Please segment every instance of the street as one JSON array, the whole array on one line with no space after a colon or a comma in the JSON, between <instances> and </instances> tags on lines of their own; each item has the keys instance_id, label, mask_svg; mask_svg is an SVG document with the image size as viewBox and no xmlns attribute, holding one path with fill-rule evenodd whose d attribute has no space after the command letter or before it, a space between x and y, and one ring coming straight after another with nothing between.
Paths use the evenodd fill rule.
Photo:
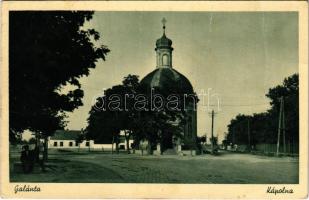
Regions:
<instances>
[{"instance_id":1,"label":"street","mask_svg":"<svg viewBox=\"0 0 309 200\"><path fill-rule=\"evenodd\" d=\"M245 184L277 184L284 183L288 184L298 183L298 158L284 157L281 158L223 152L216 156L209 155L187 156L168 155L160 156L144 156L132 154L114 154L99 152L54 152L49 154L49 161L47 164L47 172L44 173L38 172L31 174L14 173L12 169L12 163L18 160L18 153L11 154L11 182L72 182L76 183L80 182L109 183L213 183L230 184L234 183Z\"/></svg>"}]
</instances>

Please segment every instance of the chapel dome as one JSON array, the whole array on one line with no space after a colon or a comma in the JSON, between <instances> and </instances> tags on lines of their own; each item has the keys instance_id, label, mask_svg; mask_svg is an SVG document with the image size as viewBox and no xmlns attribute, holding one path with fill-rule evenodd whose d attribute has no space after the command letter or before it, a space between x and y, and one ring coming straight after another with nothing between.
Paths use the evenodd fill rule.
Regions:
<instances>
[{"instance_id":1,"label":"chapel dome","mask_svg":"<svg viewBox=\"0 0 309 200\"><path fill-rule=\"evenodd\" d=\"M193 94L193 88L189 80L183 75L177 71L172 68L157 68L142 79L140 83L141 89L145 91L149 91L151 88L155 88L168 93L183 94Z\"/></svg>"}]
</instances>

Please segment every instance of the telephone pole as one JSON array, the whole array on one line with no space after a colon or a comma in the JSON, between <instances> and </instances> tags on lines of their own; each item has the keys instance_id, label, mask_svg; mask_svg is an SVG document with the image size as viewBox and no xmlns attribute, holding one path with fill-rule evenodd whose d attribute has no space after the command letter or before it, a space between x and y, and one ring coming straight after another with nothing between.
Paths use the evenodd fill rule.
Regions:
<instances>
[{"instance_id":1,"label":"telephone pole","mask_svg":"<svg viewBox=\"0 0 309 200\"><path fill-rule=\"evenodd\" d=\"M280 146L280 142L281 130L283 134L283 149L284 153L286 151L285 136L285 124L284 120L285 122L284 111L284 99L282 95L279 100L280 102L279 120L278 128L277 143L277 151L276 153L278 157L279 155Z\"/></svg>"},{"instance_id":2,"label":"telephone pole","mask_svg":"<svg viewBox=\"0 0 309 200\"><path fill-rule=\"evenodd\" d=\"M234 125L232 129L233 135L233 145L235 145L235 129Z\"/></svg>"},{"instance_id":3,"label":"telephone pole","mask_svg":"<svg viewBox=\"0 0 309 200\"><path fill-rule=\"evenodd\" d=\"M212 153L214 153L214 138L213 134L214 124L214 110L212 110L211 115L212 121L211 132L211 136L212 140L211 138L212 142L211 141L212 148Z\"/></svg>"},{"instance_id":4,"label":"telephone pole","mask_svg":"<svg viewBox=\"0 0 309 200\"><path fill-rule=\"evenodd\" d=\"M285 120L284 105L284 99L282 96L282 126L283 140L283 152L286 153L286 141L285 126Z\"/></svg>"},{"instance_id":5,"label":"telephone pole","mask_svg":"<svg viewBox=\"0 0 309 200\"><path fill-rule=\"evenodd\" d=\"M248 139L248 150L251 151L251 143L250 130L250 122L248 117L247 121L247 125Z\"/></svg>"}]
</instances>

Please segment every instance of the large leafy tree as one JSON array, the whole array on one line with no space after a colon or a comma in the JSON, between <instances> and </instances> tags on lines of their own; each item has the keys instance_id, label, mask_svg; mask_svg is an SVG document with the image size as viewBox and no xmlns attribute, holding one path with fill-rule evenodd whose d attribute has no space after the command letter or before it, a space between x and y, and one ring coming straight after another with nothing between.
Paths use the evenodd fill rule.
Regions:
<instances>
[{"instance_id":1,"label":"large leafy tree","mask_svg":"<svg viewBox=\"0 0 309 200\"><path fill-rule=\"evenodd\" d=\"M279 102L280 97L283 97L284 103L285 128L287 144L291 144L293 150L299 143L299 77L297 73L293 75L284 79L283 84L270 89L266 96L271 99L270 105L271 103L271 108L269 111L270 118L274 121L271 125L273 131L277 131L278 127L279 116L280 106L280 100Z\"/></svg>"},{"instance_id":2,"label":"large leafy tree","mask_svg":"<svg viewBox=\"0 0 309 200\"><path fill-rule=\"evenodd\" d=\"M124 130L127 138L133 137L135 147L138 147L140 140L147 140L150 144L148 150L150 150L155 147L157 143L161 144L161 151L168 147L173 137L182 137L181 133L183 125L186 123L186 112L182 109L184 106L184 99L183 95L179 95L179 100L177 106L175 105L178 109L167 109L166 107L162 107L162 109L151 109L151 93L140 86L137 75L129 75L124 78L122 84L114 86L106 91L103 96L98 98L96 104L91 109L89 114L87 131L88 137L99 142L117 142L119 137L120 130ZM172 87L168 91L157 88L153 88L156 94L159 94L166 98L169 94L180 94L175 88L175 92ZM141 102L140 98L136 98L141 94L146 103L145 106L141 106L145 109L138 109L142 107L136 105L137 102ZM115 103L115 94L119 97L118 103ZM113 109L114 105L118 104L119 110ZM192 97L187 98L187 102L191 101ZM161 103L153 101L156 105Z\"/></svg>"},{"instance_id":3,"label":"large leafy tree","mask_svg":"<svg viewBox=\"0 0 309 200\"><path fill-rule=\"evenodd\" d=\"M136 110L133 107L134 102L130 95L136 95L139 84L138 76L129 74L128 76L124 77L122 84L114 86L106 90L103 96L98 98L96 103L91 109L89 114L87 130L87 137L93 139L98 142L111 143L116 143L116 150L118 151L119 134L121 130L124 130L127 143L127 150L129 146L128 139L132 136L135 125L137 114Z\"/></svg>"},{"instance_id":4,"label":"large leafy tree","mask_svg":"<svg viewBox=\"0 0 309 200\"><path fill-rule=\"evenodd\" d=\"M105 91L103 96L98 98L96 104L91 108L88 120L87 133L89 138L93 139L99 142L105 142L107 143L119 141L119 136L120 130L125 130L125 132L127 139L131 137L134 139L135 147L138 147L140 141L146 139L152 148L158 143L163 144L161 150L164 150L164 142L171 139L174 136L180 136L181 129L181 125L185 123L185 112L174 111L169 109L155 110L150 109L151 106L149 102L150 98L150 94L140 89L138 78L136 75L129 75L123 79L122 85L117 85ZM143 95L147 102L145 108L146 110L136 108L135 103L139 100L136 100L137 95ZM114 95L118 95L119 99L118 103L115 103ZM120 109L116 110L114 109L117 104ZM180 125L175 125L176 120ZM180 103L178 107L183 107Z\"/></svg>"},{"instance_id":5,"label":"large leafy tree","mask_svg":"<svg viewBox=\"0 0 309 200\"><path fill-rule=\"evenodd\" d=\"M248 124L247 126L248 121L250 118L250 116L240 114L236 116L234 120L233 118L228 126L228 129L229 133L227 137L228 140L235 144L248 144Z\"/></svg>"},{"instance_id":6,"label":"large leafy tree","mask_svg":"<svg viewBox=\"0 0 309 200\"><path fill-rule=\"evenodd\" d=\"M280 102L281 96L284 100L284 105L285 127L286 137L287 143L291 145L292 150L297 146L299 138L299 85L298 74L295 74L283 80L283 84L269 89L268 93L266 95L270 100L271 108L267 112L254 114L251 116L241 115L241 114L232 119L228 126L228 130L227 141L232 143L243 144L249 144L248 131L250 132L250 144L252 145L260 143L264 143L273 144L277 143L277 136L278 126L280 107Z\"/></svg>"},{"instance_id":7,"label":"large leafy tree","mask_svg":"<svg viewBox=\"0 0 309 200\"><path fill-rule=\"evenodd\" d=\"M83 24L87 21L91 20L93 12L76 11L11 11L9 15L9 93L10 103L9 107L10 115L10 140L13 141L16 135L26 129L30 130L45 138L53 134L55 130L65 127L65 112L69 112L82 105L83 91L79 82L80 77L89 75L89 68L95 68L95 63L100 59L104 59L109 50L105 45L94 45L93 41L98 41L100 37L99 33L93 29L83 29Z\"/></svg>"},{"instance_id":8,"label":"large leafy tree","mask_svg":"<svg viewBox=\"0 0 309 200\"><path fill-rule=\"evenodd\" d=\"M227 141L231 143L235 144L254 145L260 143L275 143L276 139L276 135L272 129L272 120L267 112L262 113L256 113L251 116L249 115L243 115L239 114L233 119L232 119L228 127L229 134L227 136Z\"/></svg>"},{"instance_id":9,"label":"large leafy tree","mask_svg":"<svg viewBox=\"0 0 309 200\"><path fill-rule=\"evenodd\" d=\"M139 141L144 139L148 141L150 146L149 151L150 151L156 146L154 145L160 144L161 148L161 154L165 149L170 148L172 140L175 137L182 138L183 140L183 135L181 134L182 130L182 126L185 122L185 114L184 112L165 110L143 111L139 112L139 115L135 123L136 126L134 130L135 135L135 140L138 144Z\"/></svg>"}]
</instances>

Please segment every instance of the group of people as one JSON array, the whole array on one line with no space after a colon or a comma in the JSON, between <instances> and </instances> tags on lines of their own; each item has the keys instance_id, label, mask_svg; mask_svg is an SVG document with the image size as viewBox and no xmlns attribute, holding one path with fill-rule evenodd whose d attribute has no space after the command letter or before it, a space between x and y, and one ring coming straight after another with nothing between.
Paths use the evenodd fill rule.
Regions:
<instances>
[{"instance_id":1,"label":"group of people","mask_svg":"<svg viewBox=\"0 0 309 200\"><path fill-rule=\"evenodd\" d=\"M42 151L40 151L40 147L38 146L37 146L32 150L30 150L29 145L24 145L22 148L20 159L20 160L22 164L23 172L25 173L29 173L33 172L34 167L37 162L40 166L42 171L45 172L45 168L44 163L42 156Z\"/></svg>"}]
</instances>

